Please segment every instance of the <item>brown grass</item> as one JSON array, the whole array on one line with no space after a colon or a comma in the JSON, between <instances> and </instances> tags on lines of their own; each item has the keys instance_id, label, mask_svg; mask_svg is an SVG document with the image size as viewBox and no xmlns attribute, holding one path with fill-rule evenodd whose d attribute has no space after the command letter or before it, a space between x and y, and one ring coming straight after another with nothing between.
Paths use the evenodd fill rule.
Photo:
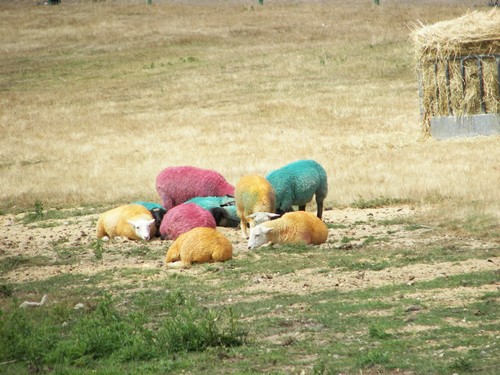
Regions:
<instances>
[{"instance_id":1,"label":"brown grass","mask_svg":"<svg viewBox=\"0 0 500 375\"><path fill-rule=\"evenodd\" d=\"M154 180L161 169L173 165L192 165L219 170L233 185L243 173L264 173L296 159L312 157L324 165L328 172L330 188L327 205L347 205L354 200L386 197L428 201L477 202L498 214L500 171L498 137L445 141L421 140L416 74L411 49L409 24L418 20L428 23L463 14L465 6L394 5L374 6L363 3L346 4L339 2L255 4L251 2L189 5L156 2L150 7L141 2L68 2L56 7L38 6L29 1L0 3L0 208L31 207L38 199L47 206L100 205L137 200L158 200Z\"/></svg>"}]
</instances>

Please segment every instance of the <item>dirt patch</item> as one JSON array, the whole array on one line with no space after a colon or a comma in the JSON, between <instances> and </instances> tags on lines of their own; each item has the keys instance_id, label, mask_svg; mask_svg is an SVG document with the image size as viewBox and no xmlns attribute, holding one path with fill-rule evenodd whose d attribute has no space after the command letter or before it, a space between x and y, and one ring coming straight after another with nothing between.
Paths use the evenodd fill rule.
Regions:
<instances>
[{"instance_id":1,"label":"dirt patch","mask_svg":"<svg viewBox=\"0 0 500 375\"><path fill-rule=\"evenodd\" d=\"M101 259L96 260L97 255L92 246L95 241L95 225L97 213L63 220L54 220L23 224L21 216L7 215L0 217L0 227L2 231L0 238L0 261L16 263L15 267L5 267L2 275L3 282L14 283L44 280L56 275L69 274L92 275L106 271L113 273L113 283L119 284L129 282L121 275L125 269L161 269L161 271L145 277L149 280L157 280L167 277L169 273L180 272L191 275L203 274L203 269L195 266L185 270L164 269L163 264L164 254L172 242L155 239L147 243L128 241L118 241L105 244ZM445 262L386 268L378 271L344 271L336 268L325 272L320 267L304 269L285 275L252 275L252 286L246 287L245 292L298 293L309 293L334 288L343 291L402 283L416 283L443 276L448 276L473 271L498 270L499 260L494 253L487 260L471 259L459 262ZM425 226L417 226L407 229L410 219L430 208L423 207L400 206L376 209L346 209L325 211L324 222L334 225L329 230L328 242L321 247L345 250L354 250L368 240L383 248L409 248L440 241L460 241L462 248L495 248L495 244L470 238L450 238L450 233L444 234ZM245 257L258 261L270 249L259 249L250 253L240 235L240 231L233 228L217 228L230 239L234 247L234 257ZM159 256L131 256L126 254L148 251ZM457 297L453 292L449 297L443 296L438 297L451 300ZM147 244L146 250L140 248Z\"/></svg>"}]
</instances>

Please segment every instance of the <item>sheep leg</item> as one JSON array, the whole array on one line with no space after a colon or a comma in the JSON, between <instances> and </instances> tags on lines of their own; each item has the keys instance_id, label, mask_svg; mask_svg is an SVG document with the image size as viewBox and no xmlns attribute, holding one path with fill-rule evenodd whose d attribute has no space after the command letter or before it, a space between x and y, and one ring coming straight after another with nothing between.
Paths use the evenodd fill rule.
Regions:
<instances>
[{"instance_id":1,"label":"sheep leg","mask_svg":"<svg viewBox=\"0 0 500 375\"><path fill-rule=\"evenodd\" d=\"M317 216L320 220L322 218L323 206L323 201L319 202L317 200Z\"/></svg>"},{"instance_id":2,"label":"sheep leg","mask_svg":"<svg viewBox=\"0 0 500 375\"><path fill-rule=\"evenodd\" d=\"M241 230L242 238L247 239L248 239L247 224L247 222L243 215L242 215L240 220Z\"/></svg>"}]
</instances>

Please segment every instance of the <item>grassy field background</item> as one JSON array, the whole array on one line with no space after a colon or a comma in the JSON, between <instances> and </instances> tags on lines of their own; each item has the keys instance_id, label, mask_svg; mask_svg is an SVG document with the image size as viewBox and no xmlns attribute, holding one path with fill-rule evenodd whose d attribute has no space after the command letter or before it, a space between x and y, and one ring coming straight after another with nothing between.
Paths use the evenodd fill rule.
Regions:
<instances>
[{"instance_id":1,"label":"grassy field background","mask_svg":"<svg viewBox=\"0 0 500 375\"><path fill-rule=\"evenodd\" d=\"M422 137L416 72L409 35L414 23L429 24L474 10L488 11L487 1L382 1L379 7L368 1L266 1L263 7L256 1L152 1L63 1L57 7L24 1L0 1L0 374L163 374L496 374L499 364L500 168L499 136L439 141ZM327 169L330 187L324 219L329 229L328 242L320 246L279 246L249 252L236 228L218 228L233 242L233 259L223 264L205 264L179 270L165 269L163 259L171 241L102 243L94 237L98 213L114 205L140 199L156 201L155 178L165 166L190 165L219 170L233 185L243 173L266 173L300 157L318 160Z\"/></svg>"},{"instance_id":2,"label":"grassy field background","mask_svg":"<svg viewBox=\"0 0 500 375\"><path fill-rule=\"evenodd\" d=\"M243 173L265 173L300 158L313 158L324 165L329 177L328 205L347 205L356 200L382 197L425 202L479 202L488 210L498 212L499 149L497 137L454 140L439 142L421 137L417 76L408 32L417 21L427 24L460 15L469 10L489 10L469 2L452 6L442 1L433 6L394 1L377 7L368 2L270 2L261 7L255 2L155 2L151 7L141 1L65 2L60 6L38 6L29 1L2 2L0 33L0 207L4 209L32 207L38 199L48 207L113 204L133 200L159 200L155 190L155 177L165 166L192 165L219 170L233 185Z\"/></svg>"}]
</instances>

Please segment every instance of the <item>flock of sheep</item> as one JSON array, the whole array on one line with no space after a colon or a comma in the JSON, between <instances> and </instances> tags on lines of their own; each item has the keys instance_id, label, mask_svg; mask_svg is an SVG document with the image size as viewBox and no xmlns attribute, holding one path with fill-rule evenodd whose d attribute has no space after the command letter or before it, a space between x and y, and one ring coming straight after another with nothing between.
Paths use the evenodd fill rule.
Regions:
<instances>
[{"instance_id":1,"label":"flock of sheep","mask_svg":"<svg viewBox=\"0 0 500 375\"><path fill-rule=\"evenodd\" d=\"M236 227L240 226L242 238L248 239L248 249L254 249L264 245L292 243L320 244L326 242L328 233L327 225L322 221L323 204L328 192L327 175L323 167L315 160L299 160L286 165L264 176L258 175L246 175L241 177L235 186L230 185L221 174L216 171L189 166L169 167L160 172L156 180L156 188L162 203L136 202L120 206L103 213L98 218L96 230L97 238L105 240L116 237L147 241L156 236L174 241L167 252L165 263L169 266L188 266L193 263L222 262L232 258L233 249L232 244L222 233L216 230L217 226ZM317 215L305 211L306 204L312 200L315 195ZM292 206L298 206L300 211L293 211Z\"/></svg>"}]
</instances>

